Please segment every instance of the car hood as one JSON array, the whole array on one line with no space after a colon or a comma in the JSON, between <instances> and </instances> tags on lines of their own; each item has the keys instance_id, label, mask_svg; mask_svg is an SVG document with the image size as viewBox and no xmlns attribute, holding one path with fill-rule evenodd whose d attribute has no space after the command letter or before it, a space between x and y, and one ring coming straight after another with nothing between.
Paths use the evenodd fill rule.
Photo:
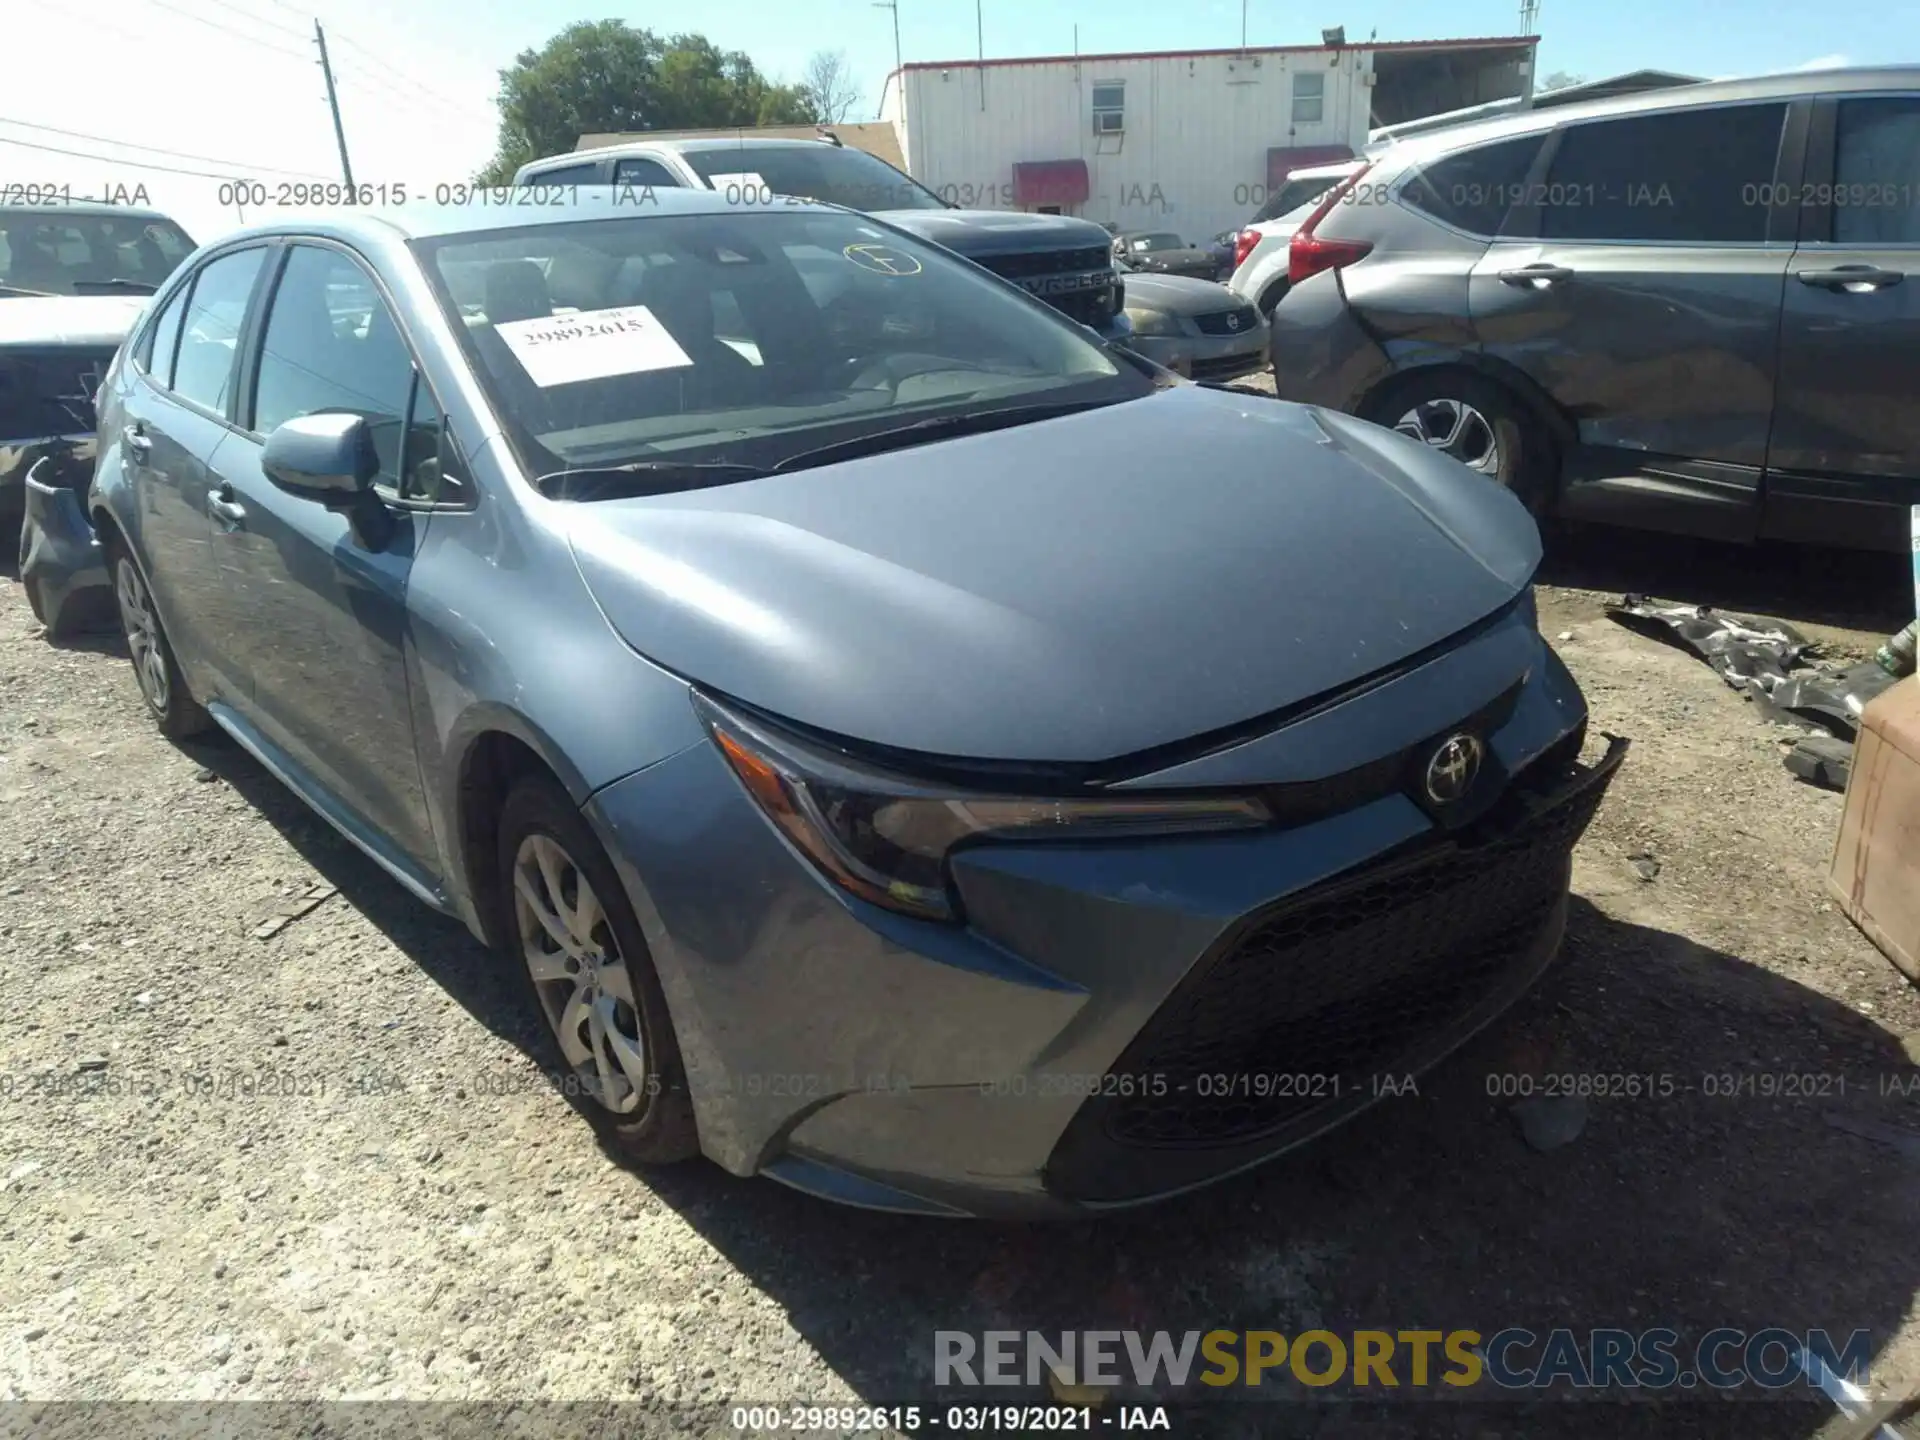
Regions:
<instances>
[{"instance_id":1,"label":"car hood","mask_svg":"<svg viewBox=\"0 0 1920 1440\"><path fill-rule=\"evenodd\" d=\"M142 312L150 296L0 296L0 345L101 346L118 347Z\"/></svg>"},{"instance_id":2,"label":"car hood","mask_svg":"<svg viewBox=\"0 0 1920 1440\"><path fill-rule=\"evenodd\" d=\"M673 495L573 504L565 520L583 578L610 623L632 648L688 680L787 719L857 741L945 757L1063 763L1111 760L1250 721L1386 669L1504 607L1529 581L1540 554L1537 528L1512 495L1417 442L1331 412L1182 385L1105 409L784 475Z\"/></svg>"},{"instance_id":3,"label":"car hood","mask_svg":"<svg viewBox=\"0 0 1920 1440\"><path fill-rule=\"evenodd\" d=\"M1125 298L1128 307L1157 310L1178 315L1201 315L1240 308L1247 303L1218 283L1192 277L1160 275L1135 271L1125 276Z\"/></svg>"},{"instance_id":4,"label":"car hood","mask_svg":"<svg viewBox=\"0 0 1920 1440\"><path fill-rule=\"evenodd\" d=\"M999 211L954 209L875 212L877 217L903 230L969 258L1075 248L1099 248L1109 252L1113 238L1098 225L1071 217Z\"/></svg>"}]
</instances>

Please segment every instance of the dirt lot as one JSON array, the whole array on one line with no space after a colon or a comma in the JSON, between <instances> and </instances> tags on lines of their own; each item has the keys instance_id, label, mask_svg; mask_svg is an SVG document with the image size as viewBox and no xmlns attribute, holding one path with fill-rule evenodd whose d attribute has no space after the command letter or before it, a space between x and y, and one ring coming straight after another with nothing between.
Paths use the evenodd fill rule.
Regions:
<instances>
[{"instance_id":1,"label":"dirt lot","mask_svg":"<svg viewBox=\"0 0 1920 1440\"><path fill-rule=\"evenodd\" d=\"M12 581L0 579L0 1354L0 1399L629 1399L628 1434L703 1423L701 1407L748 1401L928 1401L934 1329L1625 1327L1870 1330L1882 1379L1920 1383L1920 1160L1832 1125L1830 1112L1920 1129L1920 1100L1882 1092L1920 1072L1920 998L1826 901L1820 884L1841 802L1788 776L1773 733L1701 663L1602 619L1600 601L1628 587L1706 603L1774 606L1859 651L1901 622L1900 567L1858 557L1735 552L1596 533L1550 560L1541 621L1588 691L1598 727L1634 737L1635 749L1578 856L1576 905L1564 961L1519 1009L1419 1087L1305 1151L1200 1196L1097 1225L1022 1229L851 1213L699 1163L643 1177L610 1160L528 1060L534 1033L492 960L457 927L426 912L229 745L169 746L147 722L118 644L48 645ZM1460 1433L1806 1436L1828 1412L1823 1404L1728 1404L1696 1392L1653 1406L1555 1408L1550 1421L1511 1403L1444 1411ZM1671 1095L1595 1101L1579 1138L1546 1154L1529 1148L1488 1076L1514 1072L1671 1076ZM1187 1433L1336 1434L1349 1414L1322 1403L1220 1406ZM1436 1402L1404 1400L1387 1417L1402 1434L1437 1433ZM338 892L269 935L276 908L318 884ZM1815 1096L1763 1097L1773 1076L1814 1077ZM1753 1092L1710 1097L1722 1075Z\"/></svg>"}]
</instances>

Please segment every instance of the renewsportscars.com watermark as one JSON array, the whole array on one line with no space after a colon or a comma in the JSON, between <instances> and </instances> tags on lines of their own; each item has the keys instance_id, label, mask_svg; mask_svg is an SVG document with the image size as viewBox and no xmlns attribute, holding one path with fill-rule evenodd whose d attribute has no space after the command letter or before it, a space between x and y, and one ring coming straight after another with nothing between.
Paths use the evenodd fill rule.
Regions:
<instances>
[{"instance_id":1,"label":"renewsportscars.com watermark","mask_svg":"<svg viewBox=\"0 0 1920 1440\"><path fill-rule=\"evenodd\" d=\"M1345 1386L1377 1396L1394 1390L1517 1391L1779 1390L1815 1386L1806 1357L1865 1388L1872 1348L1867 1330L1854 1330L1838 1343L1824 1330L1714 1328L1687 1342L1674 1329L1553 1329L1540 1332L1512 1326L1487 1335L1475 1330L1233 1331L935 1331L934 1380L938 1386L1019 1387L1053 1382L1073 1386L1206 1392L1266 1385Z\"/></svg>"}]
</instances>

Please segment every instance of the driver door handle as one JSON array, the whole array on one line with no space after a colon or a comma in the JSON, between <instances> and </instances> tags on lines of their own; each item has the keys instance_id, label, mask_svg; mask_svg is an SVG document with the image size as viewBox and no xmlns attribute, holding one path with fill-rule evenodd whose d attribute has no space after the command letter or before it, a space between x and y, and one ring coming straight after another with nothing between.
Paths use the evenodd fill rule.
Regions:
<instances>
[{"instance_id":1,"label":"driver door handle","mask_svg":"<svg viewBox=\"0 0 1920 1440\"><path fill-rule=\"evenodd\" d=\"M123 428L122 439L135 464L144 464L150 455L152 444L151 438L146 435L142 426L138 424L130 424Z\"/></svg>"},{"instance_id":2,"label":"driver door handle","mask_svg":"<svg viewBox=\"0 0 1920 1440\"><path fill-rule=\"evenodd\" d=\"M1829 269L1803 270L1797 272L1796 277L1801 283L1811 286L1853 293L1878 290L1899 284L1905 277L1903 272L1887 270L1868 264L1844 265Z\"/></svg>"},{"instance_id":3,"label":"driver door handle","mask_svg":"<svg viewBox=\"0 0 1920 1440\"><path fill-rule=\"evenodd\" d=\"M1510 285L1544 289L1558 282L1571 279L1575 272L1571 269L1563 266L1542 263L1498 272L1498 278L1503 282Z\"/></svg>"},{"instance_id":4,"label":"driver door handle","mask_svg":"<svg viewBox=\"0 0 1920 1440\"><path fill-rule=\"evenodd\" d=\"M229 529L236 527L245 522L246 508L236 500L234 491L230 483L207 492L206 500L209 513Z\"/></svg>"}]
</instances>

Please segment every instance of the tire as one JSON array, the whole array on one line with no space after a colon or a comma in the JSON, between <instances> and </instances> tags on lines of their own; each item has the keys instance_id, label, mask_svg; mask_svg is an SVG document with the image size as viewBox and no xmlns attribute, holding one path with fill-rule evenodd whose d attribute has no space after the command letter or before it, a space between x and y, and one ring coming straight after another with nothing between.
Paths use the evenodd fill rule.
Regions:
<instances>
[{"instance_id":1,"label":"tire","mask_svg":"<svg viewBox=\"0 0 1920 1440\"><path fill-rule=\"evenodd\" d=\"M1511 491L1539 521L1551 513L1557 487L1557 458L1551 437L1526 404L1500 383L1458 370L1441 370L1428 374L1416 374L1386 387L1364 412L1364 418L1437 448Z\"/></svg>"},{"instance_id":2,"label":"tire","mask_svg":"<svg viewBox=\"0 0 1920 1440\"><path fill-rule=\"evenodd\" d=\"M498 828L497 871L501 934L507 937L508 959L525 984L570 1099L612 1146L640 1163L665 1164L687 1159L700 1152L695 1115L668 1009L643 936L614 868L570 797L552 779L536 774L516 781L503 805ZM583 916L581 903L590 896L594 909Z\"/></svg>"},{"instance_id":3,"label":"tire","mask_svg":"<svg viewBox=\"0 0 1920 1440\"><path fill-rule=\"evenodd\" d=\"M142 698L163 735L179 742L207 732L214 724L207 710L191 695L165 633L145 579L124 543L115 537L105 548L123 635L126 641Z\"/></svg>"}]
</instances>

